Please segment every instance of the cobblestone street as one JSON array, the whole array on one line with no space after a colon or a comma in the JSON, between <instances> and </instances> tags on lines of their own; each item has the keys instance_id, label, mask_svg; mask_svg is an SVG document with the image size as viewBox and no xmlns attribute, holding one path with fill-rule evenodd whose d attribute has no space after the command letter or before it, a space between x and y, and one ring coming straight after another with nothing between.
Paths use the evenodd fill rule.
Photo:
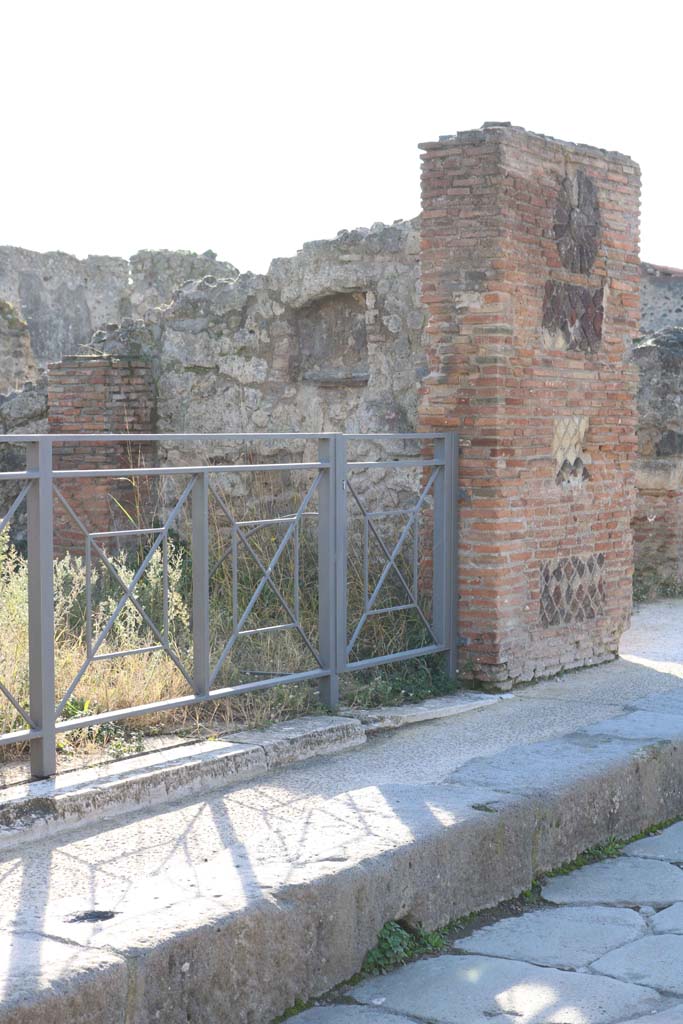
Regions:
<instances>
[{"instance_id":1,"label":"cobblestone street","mask_svg":"<svg viewBox=\"0 0 683 1024\"><path fill-rule=\"evenodd\" d=\"M598 862L548 880L541 892L546 905L474 930L468 937L456 940L447 954L414 962L383 976L372 978L340 993L336 1005L316 1006L295 1017L296 1024L409 1024L409 1020L451 1024L623 1024L683 1024L683 821L658 834L627 845L619 857Z\"/></svg>"}]
</instances>

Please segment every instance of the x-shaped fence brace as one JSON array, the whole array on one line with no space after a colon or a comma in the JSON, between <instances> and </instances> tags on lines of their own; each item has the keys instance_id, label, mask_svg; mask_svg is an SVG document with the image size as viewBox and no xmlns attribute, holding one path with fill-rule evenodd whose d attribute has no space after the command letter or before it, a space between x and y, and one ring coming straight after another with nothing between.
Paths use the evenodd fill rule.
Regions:
<instances>
[{"instance_id":1,"label":"x-shaped fence brace","mask_svg":"<svg viewBox=\"0 0 683 1024\"><path fill-rule=\"evenodd\" d=\"M112 531L95 534L88 529L59 488L53 484L55 496L86 539L86 656L56 708L56 716L60 715L88 668L96 661L130 654L161 650L167 654L191 686L192 677L170 645L168 623L168 576L167 555L168 533L191 494L197 478L194 474L183 490L163 526L148 529ZM320 471L311 484L297 510L291 515L244 524L237 521L217 487L209 481L209 489L227 519L231 532L231 549L222 556L212 571L212 576L227 557L232 556L233 629L211 672L209 686L213 685L224 663L240 636L281 629L295 629L320 668L324 667L320 654L302 626L299 613L299 528L322 478ZM370 616L398 610L414 609L436 644L437 639L432 625L419 606L417 577L410 586L396 561L413 527L417 528L419 514L431 492L439 470L434 468L415 505L408 509L392 510L392 514L404 514L409 517L391 551L372 520L384 513L369 512L347 476L345 485L363 517L364 527L363 553L365 569L364 609L345 648L347 664L353 666L348 658ZM159 644L133 650L99 653L127 601L131 604L150 629ZM123 592L96 639L92 636L91 575L91 551L99 558ZM125 581L97 538L127 534L157 534L129 583ZM160 630L134 593L156 551L163 545L164 556L163 587L163 624ZM243 628L266 586L271 590L289 618L289 622L247 630ZM237 575L238 548L240 543L259 569L261 577L241 615L238 608ZM265 525L288 523L287 528L274 554L267 564L251 542L255 530L248 531L245 526L250 525L258 529ZM272 576L292 537L295 545L295 567L294 598L291 604ZM374 608L382 588L392 570L408 598L408 604L387 608ZM371 593L368 597L367 576L368 540L371 533L387 560ZM31 480L24 485L0 523L1 534L36 481ZM0 691L31 728L36 728L29 715L1 681Z\"/></svg>"},{"instance_id":2,"label":"x-shaped fence brace","mask_svg":"<svg viewBox=\"0 0 683 1024\"><path fill-rule=\"evenodd\" d=\"M242 529L234 518L219 492L210 483L210 489L228 519L233 532L233 630L218 659L210 677L210 684L214 682L225 660L237 641L240 635L245 635L242 629L266 585L270 586L290 618L290 623L270 628L296 628L319 666L323 667L319 653L307 637L299 620L279 588L272 578L272 574L292 536L296 532L323 475L318 473L297 510L290 519L290 523L274 555L266 566L260 558ZM236 589L235 546L237 541L241 541L260 569L262 576L253 593L243 613L239 618L235 603Z\"/></svg>"},{"instance_id":3,"label":"x-shaped fence brace","mask_svg":"<svg viewBox=\"0 0 683 1024\"><path fill-rule=\"evenodd\" d=\"M366 598L364 610L346 647L347 658L353 649L371 612L389 572L393 569L410 600L409 605L401 606L401 610L415 609L435 643L438 642L432 626L418 605L417 586L413 592L396 562L396 560L413 525L417 523L417 518L438 476L438 469L434 468L415 505L410 509L404 510L409 517L399 536L398 541L391 552L374 526L370 513L366 509L348 478L345 483L364 518L364 522L379 544L387 560L371 596ZM367 560L368 556L367 548L364 543L364 564ZM384 612L398 610L393 608L380 610Z\"/></svg>"},{"instance_id":4,"label":"x-shaped fence brace","mask_svg":"<svg viewBox=\"0 0 683 1024\"><path fill-rule=\"evenodd\" d=\"M94 550L124 592L94 643L91 636L92 622L91 608L87 608L88 649L84 660L74 678L56 708L56 716L60 715L83 676L92 663L105 657L112 657L152 650L164 650L191 686L191 678L180 660L170 647L167 629L163 635L134 594L136 588L159 546L167 541L168 532L193 489L197 477L193 477L188 483L131 580L127 585L101 546L93 539L93 535L87 528L58 488L54 485L54 493L72 520L85 536L87 545ZM110 632L127 601L137 610L159 641L158 646L130 651L116 652L98 657L98 652ZM168 582L165 574L164 583L164 601L166 605ZM129 531L117 531L121 536Z\"/></svg>"},{"instance_id":5,"label":"x-shaped fence brace","mask_svg":"<svg viewBox=\"0 0 683 1024\"><path fill-rule=\"evenodd\" d=\"M2 533L27 495L30 489L36 482L30 479L21 489L19 493L12 503L8 511L0 522L0 535ZM0 691L20 715L27 723L31 729L37 728L26 711L1 681L0 684Z\"/></svg>"},{"instance_id":6,"label":"x-shaped fence brace","mask_svg":"<svg viewBox=\"0 0 683 1024\"><path fill-rule=\"evenodd\" d=\"M290 619L288 623L270 627L262 627L251 632L262 632L268 630L291 628L296 629L319 666L323 667L319 653L311 642L301 624L298 612L298 591L299 587L298 568L298 529L312 494L306 497L297 511L290 516L264 520L255 525L261 526L289 522L288 531L279 551L266 567L249 539L254 531L247 534L233 516L220 493L212 483L209 488L229 522L232 533L231 551L221 558L215 569L232 553L233 634L236 628L238 620L237 591L237 553L239 541L241 542L258 567L264 579L281 604ZM271 576L293 532L295 546L294 587L294 607L293 609ZM320 479L320 474L312 486L314 491Z\"/></svg>"}]
</instances>

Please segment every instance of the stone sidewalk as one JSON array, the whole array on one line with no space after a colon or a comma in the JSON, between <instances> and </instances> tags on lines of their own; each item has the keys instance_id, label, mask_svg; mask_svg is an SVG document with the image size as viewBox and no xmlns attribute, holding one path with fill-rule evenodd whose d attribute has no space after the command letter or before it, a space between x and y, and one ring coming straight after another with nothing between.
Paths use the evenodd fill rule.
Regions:
<instances>
[{"instance_id":1,"label":"stone sidewalk","mask_svg":"<svg viewBox=\"0 0 683 1024\"><path fill-rule=\"evenodd\" d=\"M336 1002L317 1006L294 1017L293 1024L410 1024L415 1021L444 1024L572 1024L683 1024L683 821L654 836L629 844L618 858L601 861L567 874L551 877L541 890L545 905L474 930L465 938L456 940L448 953L416 962L343 991Z\"/></svg>"},{"instance_id":2,"label":"stone sidewalk","mask_svg":"<svg viewBox=\"0 0 683 1024\"><path fill-rule=\"evenodd\" d=\"M683 623L683 601L639 615L622 660L537 684L471 712L370 737L361 746L278 768L256 779L147 806L0 849L0 1024L227 1024L266 1024L300 1000L321 995L355 975L385 922L409 918L430 929L520 895L540 872L551 870L611 835L632 836L646 826L683 814L683 667L676 660L676 623ZM526 986L517 974L508 987Z\"/></svg>"}]
</instances>

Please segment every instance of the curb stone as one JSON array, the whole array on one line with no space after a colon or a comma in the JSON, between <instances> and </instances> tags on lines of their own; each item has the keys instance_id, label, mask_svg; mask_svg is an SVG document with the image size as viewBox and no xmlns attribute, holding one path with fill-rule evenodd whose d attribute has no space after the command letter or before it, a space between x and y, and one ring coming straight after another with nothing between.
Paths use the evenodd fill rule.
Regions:
<instances>
[{"instance_id":1,"label":"curb stone","mask_svg":"<svg viewBox=\"0 0 683 1024\"><path fill-rule=\"evenodd\" d=\"M14 938L27 934L70 942L69 970L83 995L91 985L109 985L121 962L97 969L87 960L97 947L123 959L127 976L126 1024L184 1024L191 1018L206 1024L224 1024L228 1005L231 1024L271 1021L298 1001L319 997L355 975L385 922L405 919L432 930L469 913L492 907L530 888L535 878L574 859L578 854L613 835L631 837L654 823L680 816L683 811L683 713L676 740L624 739L579 728L564 740L576 746L577 757L566 759L563 774L550 772L542 787L538 783L542 762L551 767L558 758L558 739L526 744L527 773L519 761L513 791L495 787L505 781L506 752L476 759L478 781L465 770L443 781L369 783L316 802L315 793L295 792L296 805L267 797L257 827L257 787L237 795L226 820L212 817L207 831L194 833L189 878L184 856L172 874L164 853L153 855L141 877L110 873L118 856L135 871L144 870L144 851L161 841L175 850L192 809L180 804L159 815L117 823L115 828L78 833L72 841L38 843L24 853L30 886L15 927L12 907L5 909L4 966L25 994L21 1006L0 1007L0 1024L49 1024L70 1018L70 1005L60 987L60 964L40 960L51 997L31 982L32 964L23 965L10 957ZM100 904L94 892L75 892L72 863L55 864L55 851L84 855L90 848L97 856L82 866L87 879L98 869ZM62 871L58 896L45 907L40 894L52 891L51 868ZM228 828L229 842L215 852L219 827ZM289 852L278 852L278 832L288 839ZM98 906L113 910L89 923ZM138 881L134 895L125 897L131 881ZM129 856L118 843L134 842ZM200 801L212 816L212 800ZM198 893L194 879L204 879Z\"/></svg>"},{"instance_id":2,"label":"curb stone","mask_svg":"<svg viewBox=\"0 0 683 1024\"><path fill-rule=\"evenodd\" d=\"M362 745L369 736L388 730L473 711L511 695L493 695L464 691L448 697L429 699L421 704L343 712L335 716L311 716L280 722L261 730L246 730L209 740L143 754L106 765L65 772L54 778L9 786L0 792L0 850L9 849L29 839L34 840L99 819L247 781L288 764Z\"/></svg>"}]
</instances>

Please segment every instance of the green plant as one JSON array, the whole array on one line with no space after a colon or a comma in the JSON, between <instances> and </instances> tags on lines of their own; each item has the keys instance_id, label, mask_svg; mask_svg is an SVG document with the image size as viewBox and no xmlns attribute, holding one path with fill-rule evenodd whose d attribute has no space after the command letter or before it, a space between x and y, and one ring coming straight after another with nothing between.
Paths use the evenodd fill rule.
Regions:
<instances>
[{"instance_id":1,"label":"green plant","mask_svg":"<svg viewBox=\"0 0 683 1024\"><path fill-rule=\"evenodd\" d=\"M341 698L348 707L372 707L420 702L430 697L443 696L456 692L460 685L459 681L451 679L444 670L442 656L432 656L398 663L356 673L349 673L341 679Z\"/></svg>"},{"instance_id":2,"label":"green plant","mask_svg":"<svg viewBox=\"0 0 683 1024\"><path fill-rule=\"evenodd\" d=\"M581 867L604 860L618 857L626 846L636 841L659 833L673 824L683 819L679 816L660 822L648 827L636 834L624 839L614 836L610 837L604 842L589 848L584 851L574 859L547 873L546 877L568 874Z\"/></svg>"},{"instance_id":3,"label":"green plant","mask_svg":"<svg viewBox=\"0 0 683 1024\"><path fill-rule=\"evenodd\" d=\"M376 946L367 953L361 971L366 974L382 973L405 963L418 956L440 952L446 946L446 929L428 932L418 928L409 930L396 921L385 923L380 931Z\"/></svg>"},{"instance_id":4,"label":"green plant","mask_svg":"<svg viewBox=\"0 0 683 1024\"><path fill-rule=\"evenodd\" d=\"M289 1019L310 1008L314 1003L312 999L304 1000L299 997L295 1001L293 1005L286 1010L271 1023L274 1024L282 1024L284 1021Z\"/></svg>"}]
</instances>

